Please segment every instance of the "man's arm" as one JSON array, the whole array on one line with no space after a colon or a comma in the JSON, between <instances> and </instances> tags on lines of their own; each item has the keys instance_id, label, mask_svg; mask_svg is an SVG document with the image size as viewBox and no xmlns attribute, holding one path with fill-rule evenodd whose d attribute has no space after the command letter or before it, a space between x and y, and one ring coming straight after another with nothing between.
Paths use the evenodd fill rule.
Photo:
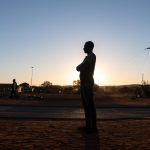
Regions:
<instances>
[{"instance_id":1,"label":"man's arm","mask_svg":"<svg viewBox=\"0 0 150 150\"><path fill-rule=\"evenodd\" d=\"M76 67L77 72L78 71L82 71L82 70L87 68L88 67L90 62L88 58L89 57L86 57L83 62Z\"/></svg>"},{"instance_id":2,"label":"man's arm","mask_svg":"<svg viewBox=\"0 0 150 150\"><path fill-rule=\"evenodd\" d=\"M82 67L82 63L76 67L77 72L78 71L81 71Z\"/></svg>"}]
</instances>

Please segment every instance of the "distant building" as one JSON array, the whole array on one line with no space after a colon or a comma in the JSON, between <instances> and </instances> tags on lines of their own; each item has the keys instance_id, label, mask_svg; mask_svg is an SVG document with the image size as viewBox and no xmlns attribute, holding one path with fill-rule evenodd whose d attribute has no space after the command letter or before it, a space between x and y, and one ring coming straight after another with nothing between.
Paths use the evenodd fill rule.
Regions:
<instances>
[{"instance_id":1,"label":"distant building","mask_svg":"<svg viewBox=\"0 0 150 150\"><path fill-rule=\"evenodd\" d=\"M0 96L5 96L10 94L11 86L11 84L4 83L0 83Z\"/></svg>"}]
</instances>

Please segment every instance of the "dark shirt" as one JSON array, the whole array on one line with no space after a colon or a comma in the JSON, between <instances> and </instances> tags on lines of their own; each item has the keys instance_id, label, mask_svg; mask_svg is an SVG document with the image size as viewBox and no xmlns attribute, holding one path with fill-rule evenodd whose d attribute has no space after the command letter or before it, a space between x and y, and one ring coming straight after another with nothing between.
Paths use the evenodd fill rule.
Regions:
<instances>
[{"instance_id":1,"label":"dark shirt","mask_svg":"<svg viewBox=\"0 0 150 150\"><path fill-rule=\"evenodd\" d=\"M96 55L93 53L91 53L87 55L81 64L77 66L77 71L80 71L80 78L81 84L85 84L92 85L93 87L94 83L94 78L93 78L95 66L96 60Z\"/></svg>"},{"instance_id":2,"label":"dark shirt","mask_svg":"<svg viewBox=\"0 0 150 150\"><path fill-rule=\"evenodd\" d=\"M13 82L12 86L11 86L13 91L16 91L17 87L17 83L15 82Z\"/></svg>"}]
</instances>

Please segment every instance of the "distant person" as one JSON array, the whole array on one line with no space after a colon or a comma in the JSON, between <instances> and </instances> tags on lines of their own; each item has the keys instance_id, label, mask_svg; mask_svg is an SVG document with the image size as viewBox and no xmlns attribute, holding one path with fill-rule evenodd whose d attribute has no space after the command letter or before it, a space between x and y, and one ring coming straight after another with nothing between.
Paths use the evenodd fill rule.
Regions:
<instances>
[{"instance_id":1,"label":"distant person","mask_svg":"<svg viewBox=\"0 0 150 150\"><path fill-rule=\"evenodd\" d=\"M11 95L10 96L11 98L15 96L17 98L18 97L17 92L17 86L18 88L17 83L15 79L13 79L13 82L11 86Z\"/></svg>"},{"instance_id":2,"label":"distant person","mask_svg":"<svg viewBox=\"0 0 150 150\"><path fill-rule=\"evenodd\" d=\"M86 54L87 52L87 55L81 64L79 64L76 68L76 70L80 72L80 78L81 86L80 84L81 90L81 94L82 102L85 114L86 127L80 127L79 130L84 130L88 133L96 132L97 131L96 122L96 110L93 99L94 79L93 77L94 73L95 66L96 60L96 56L93 52L94 44L92 41L87 41L85 44L83 49Z\"/></svg>"}]
</instances>

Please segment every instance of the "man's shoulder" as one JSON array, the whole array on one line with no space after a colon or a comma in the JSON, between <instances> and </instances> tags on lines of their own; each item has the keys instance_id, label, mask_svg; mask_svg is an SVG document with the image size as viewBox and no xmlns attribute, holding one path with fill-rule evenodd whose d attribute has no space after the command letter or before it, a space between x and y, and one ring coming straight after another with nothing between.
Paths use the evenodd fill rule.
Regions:
<instances>
[{"instance_id":1,"label":"man's shoulder","mask_svg":"<svg viewBox=\"0 0 150 150\"><path fill-rule=\"evenodd\" d=\"M88 56L91 57L92 60L93 58L96 59L96 56L93 52Z\"/></svg>"},{"instance_id":2,"label":"man's shoulder","mask_svg":"<svg viewBox=\"0 0 150 150\"><path fill-rule=\"evenodd\" d=\"M89 54L88 57L87 55L85 59L89 62L93 63L91 62L95 62L96 58L96 55L93 53Z\"/></svg>"}]
</instances>

